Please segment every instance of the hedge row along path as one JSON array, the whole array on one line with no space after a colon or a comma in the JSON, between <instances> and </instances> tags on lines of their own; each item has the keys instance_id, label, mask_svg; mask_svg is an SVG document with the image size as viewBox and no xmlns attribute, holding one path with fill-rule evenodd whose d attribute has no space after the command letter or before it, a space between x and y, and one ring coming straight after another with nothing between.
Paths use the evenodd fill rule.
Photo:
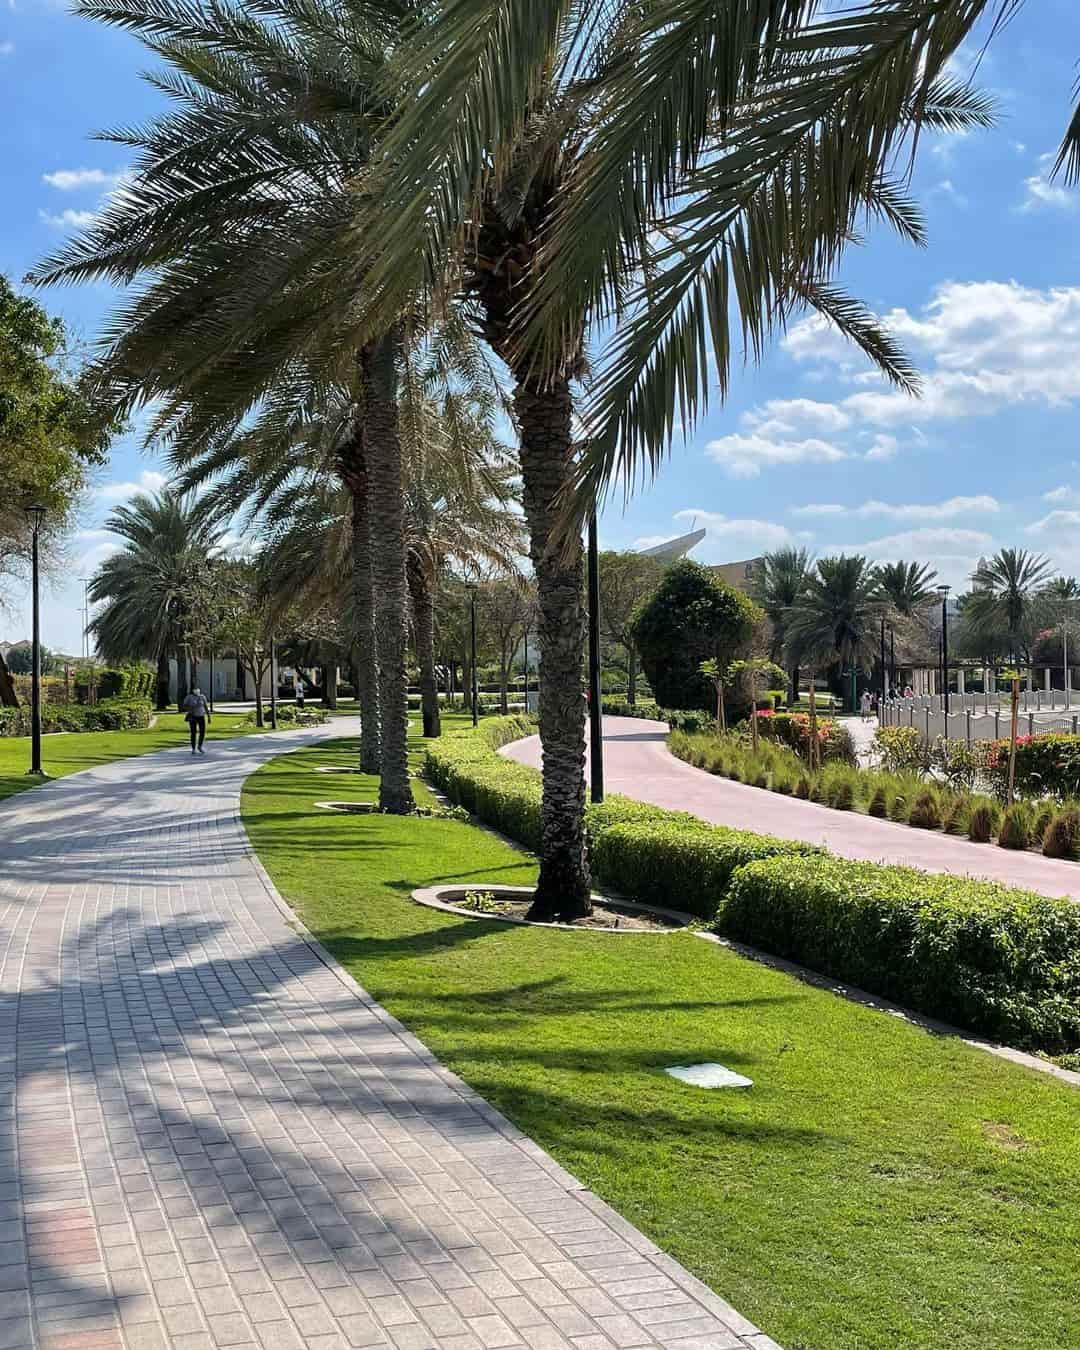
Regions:
<instances>
[{"instance_id":1,"label":"hedge row along path","mask_svg":"<svg viewBox=\"0 0 1080 1350\"><path fill-rule=\"evenodd\" d=\"M675 758L666 747L667 728L640 719L604 717L604 790L671 809L688 811L712 823L822 845L839 857L917 867L927 871L977 877L1031 890L1052 897L1067 897L1080 901L1080 863L1048 858L1033 852L1007 850L852 812L846 812L717 777ZM500 753L528 765L540 767L540 739L534 736L504 747Z\"/></svg>"},{"instance_id":2,"label":"hedge row along path","mask_svg":"<svg viewBox=\"0 0 1080 1350\"><path fill-rule=\"evenodd\" d=\"M255 859L238 817L241 784L260 764L283 751L358 732L356 718L319 729L207 743L207 757L193 760L186 748L129 759L56 781L0 806L0 1346L12 1350L201 1350L216 1346L276 1350L444 1350L663 1347L667 1350L769 1350L774 1344L596 1198L444 1067L302 930Z\"/></svg>"}]
</instances>

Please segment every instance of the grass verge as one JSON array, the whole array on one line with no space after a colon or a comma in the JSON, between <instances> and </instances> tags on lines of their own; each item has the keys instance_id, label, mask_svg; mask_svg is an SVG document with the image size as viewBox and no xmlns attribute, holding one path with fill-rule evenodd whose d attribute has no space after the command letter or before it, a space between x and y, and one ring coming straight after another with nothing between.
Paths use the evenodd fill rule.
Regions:
<instances>
[{"instance_id":1,"label":"grass verge","mask_svg":"<svg viewBox=\"0 0 1080 1350\"><path fill-rule=\"evenodd\" d=\"M587 1184L790 1350L973 1350L991 1345L1023 1350L1080 1345L1075 1318L1080 1282L1075 1256L1080 1226L1080 1092L811 987L687 934L628 938L518 928L423 910L408 899L413 887L456 881L525 884L535 875L533 861L484 830L448 819L334 815L311 807L328 789L316 766L341 759L340 742L279 757L250 777L241 802L245 826L282 894L357 979L454 1069ZM749 1093L706 1092L670 1080L661 1067L716 1059L756 1080ZM344 775L333 796L371 801L376 780Z\"/></svg>"},{"instance_id":2,"label":"grass verge","mask_svg":"<svg viewBox=\"0 0 1080 1350\"><path fill-rule=\"evenodd\" d=\"M157 715L156 724L152 728L102 732L59 734L42 737L42 766L50 777L60 777L121 759L186 744L188 737L187 725L180 713L166 712ZM30 737L0 737L0 799L37 786L38 780L27 775L30 760ZM249 733L256 729L245 724L246 713L222 713L214 716L207 733L208 741Z\"/></svg>"}]
</instances>

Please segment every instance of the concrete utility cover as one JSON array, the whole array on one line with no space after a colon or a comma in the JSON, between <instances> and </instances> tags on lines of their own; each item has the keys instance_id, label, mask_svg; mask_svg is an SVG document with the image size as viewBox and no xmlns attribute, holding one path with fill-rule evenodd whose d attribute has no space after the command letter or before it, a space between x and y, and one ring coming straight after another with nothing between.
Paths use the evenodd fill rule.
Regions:
<instances>
[{"instance_id":1,"label":"concrete utility cover","mask_svg":"<svg viewBox=\"0 0 1080 1350\"><path fill-rule=\"evenodd\" d=\"M675 1066L664 1070L667 1074L685 1083L703 1088L746 1088L753 1085L752 1080L730 1070L718 1063L702 1063L689 1066Z\"/></svg>"}]
</instances>

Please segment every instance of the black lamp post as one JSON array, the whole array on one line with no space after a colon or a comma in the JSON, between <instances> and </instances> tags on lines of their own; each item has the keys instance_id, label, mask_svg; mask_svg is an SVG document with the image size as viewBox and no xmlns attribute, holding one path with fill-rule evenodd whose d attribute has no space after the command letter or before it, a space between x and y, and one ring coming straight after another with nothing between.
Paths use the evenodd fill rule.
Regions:
<instances>
[{"instance_id":1,"label":"black lamp post","mask_svg":"<svg viewBox=\"0 0 1080 1350\"><path fill-rule=\"evenodd\" d=\"M526 627L524 634L524 682L525 712L527 716L529 710L529 681L528 658L528 628Z\"/></svg>"},{"instance_id":2,"label":"black lamp post","mask_svg":"<svg viewBox=\"0 0 1080 1350\"><path fill-rule=\"evenodd\" d=\"M40 619L39 533L46 512L44 507L38 504L28 504L24 509L31 526L32 536L32 682L31 705L31 766L28 772L32 775L43 776L41 757L41 664Z\"/></svg>"},{"instance_id":3,"label":"black lamp post","mask_svg":"<svg viewBox=\"0 0 1080 1350\"><path fill-rule=\"evenodd\" d=\"M470 649L471 671L471 690L472 722L474 727L478 725L478 693L477 670L476 600L476 583L469 583L470 599Z\"/></svg>"},{"instance_id":4,"label":"black lamp post","mask_svg":"<svg viewBox=\"0 0 1080 1350\"><path fill-rule=\"evenodd\" d=\"M276 648L276 638L272 633L270 640L271 707L270 712L271 729L276 730L278 726L277 709L277 671Z\"/></svg>"},{"instance_id":5,"label":"black lamp post","mask_svg":"<svg viewBox=\"0 0 1080 1350\"><path fill-rule=\"evenodd\" d=\"M590 793L592 802L602 802L604 798L600 656L600 607L597 521L595 511L590 518L588 529L588 634L590 753Z\"/></svg>"},{"instance_id":6,"label":"black lamp post","mask_svg":"<svg viewBox=\"0 0 1080 1350\"><path fill-rule=\"evenodd\" d=\"M941 645L943 678L944 714L947 720L950 712L949 668L947 599L950 587L944 584L937 587L942 603L942 624ZM947 721L944 734L948 734Z\"/></svg>"},{"instance_id":7,"label":"black lamp post","mask_svg":"<svg viewBox=\"0 0 1080 1350\"><path fill-rule=\"evenodd\" d=\"M890 626L889 634L890 636L890 680L893 693L895 697L898 683L897 676L895 646L895 630Z\"/></svg>"},{"instance_id":8,"label":"black lamp post","mask_svg":"<svg viewBox=\"0 0 1080 1350\"><path fill-rule=\"evenodd\" d=\"M888 696L888 675L886 661L886 625L884 615L880 622L880 656L881 678L881 689L879 711L879 722L883 727L885 720L885 707Z\"/></svg>"}]
</instances>

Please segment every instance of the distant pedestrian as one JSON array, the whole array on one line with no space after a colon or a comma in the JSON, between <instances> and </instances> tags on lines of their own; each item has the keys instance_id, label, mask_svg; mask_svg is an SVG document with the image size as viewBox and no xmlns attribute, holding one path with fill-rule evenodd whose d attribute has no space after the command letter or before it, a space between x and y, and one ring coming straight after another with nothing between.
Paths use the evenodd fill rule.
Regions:
<instances>
[{"instance_id":1,"label":"distant pedestrian","mask_svg":"<svg viewBox=\"0 0 1080 1350\"><path fill-rule=\"evenodd\" d=\"M211 719L210 709L206 698L198 687L194 687L184 700L182 706L185 717L189 725L191 750L192 755L204 753L203 747L207 725Z\"/></svg>"},{"instance_id":2,"label":"distant pedestrian","mask_svg":"<svg viewBox=\"0 0 1080 1350\"><path fill-rule=\"evenodd\" d=\"M872 696L869 690L864 690L861 696L860 704L862 717L864 722L869 720L872 714L873 704Z\"/></svg>"},{"instance_id":3,"label":"distant pedestrian","mask_svg":"<svg viewBox=\"0 0 1080 1350\"><path fill-rule=\"evenodd\" d=\"M907 685L904 690L903 695L904 699L910 699L914 698L914 692L911 685Z\"/></svg>"},{"instance_id":4,"label":"distant pedestrian","mask_svg":"<svg viewBox=\"0 0 1080 1350\"><path fill-rule=\"evenodd\" d=\"M303 711L305 707L305 690L302 680L298 674L295 681L295 702L298 710Z\"/></svg>"}]
</instances>

